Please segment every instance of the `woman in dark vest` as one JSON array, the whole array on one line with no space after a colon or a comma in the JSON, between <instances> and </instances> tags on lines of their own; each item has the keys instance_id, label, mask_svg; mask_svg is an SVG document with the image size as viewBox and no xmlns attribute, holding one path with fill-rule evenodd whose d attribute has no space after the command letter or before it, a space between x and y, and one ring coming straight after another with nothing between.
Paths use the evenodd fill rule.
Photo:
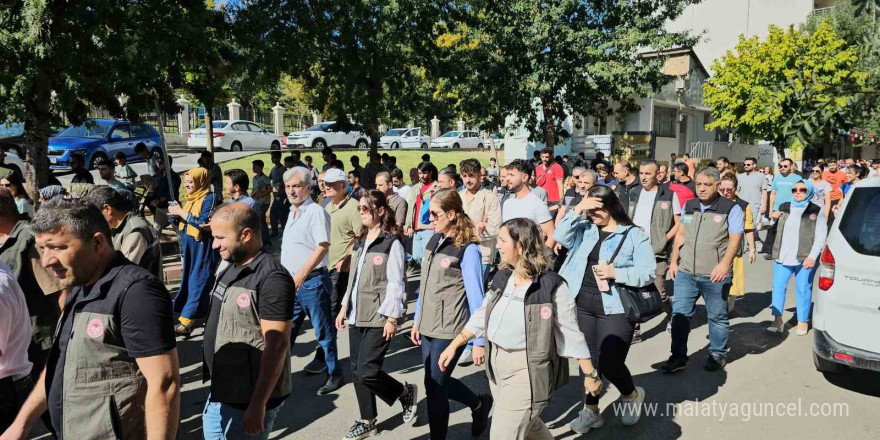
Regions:
<instances>
[{"instance_id":1,"label":"woman in dark vest","mask_svg":"<svg viewBox=\"0 0 880 440\"><path fill-rule=\"evenodd\" d=\"M485 336L487 348L487 372L495 405L490 436L492 440L553 439L551 434L539 415L548 404L552 392L568 381L568 362L565 358L576 358L586 377L584 384L586 393L598 395L602 385L597 371L593 366L586 341L577 324L574 299L564 280L550 269L550 261L541 231L528 219L517 218L503 222L499 232L498 247L501 263L482 305L443 353L438 361L441 370L453 365L456 352L472 338Z\"/></svg>"},{"instance_id":2,"label":"woman in dark vest","mask_svg":"<svg viewBox=\"0 0 880 440\"><path fill-rule=\"evenodd\" d=\"M405 315L405 252L399 237L401 232L395 223L394 212L389 208L385 194L379 191L373 190L364 194L359 201L359 210L363 228L357 236L352 251L352 271L336 322L337 331L342 331L351 326L349 339L352 376L361 417L351 428L343 439L362 439L378 434L376 424L377 418L376 395L390 406L399 400L403 408L403 422L408 423L415 419L417 398L416 385L399 383L381 368L391 339L397 334L399 322Z\"/></svg>"},{"instance_id":3,"label":"woman in dark vest","mask_svg":"<svg viewBox=\"0 0 880 440\"><path fill-rule=\"evenodd\" d=\"M649 235L640 228L634 226L619 199L609 187L597 186L590 189L582 201L566 214L554 232L556 241L570 250L559 274L564 278L575 297L578 325L586 339L595 365L604 377L617 387L622 396L621 420L624 425L632 425L638 422L641 413L638 409L644 400L645 390L635 386L632 376L625 363L634 332L634 323L627 318L615 282L630 286L646 286L654 282L656 270L656 260ZM576 419L569 424L575 433L586 434L590 429L604 427L604 420L599 409L599 397L586 393L583 408ZM612 261L612 256L622 241L620 251Z\"/></svg>"},{"instance_id":4,"label":"woman in dark vest","mask_svg":"<svg viewBox=\"0 0 880 440\"><path fill-rule=\"evenodd\" d=\"M792 187L792 201L780 205L777 211L772 212L770 217L778 220L778 230L772 249L772 257L775 261L774 270L771 308L775 323L766 329L771 332L780 333L784 332L784 323L782 317L788 283L791 277L795 276L797 334L802 336L807 334L812 300L812 283L817 267L817 260L823 248L827 234L826 221L823 210L819 205L811 202L813 191L812 184L805 180L801 180Z\"/></svg>"},{"instance_id":5,"label":"woman in dark vest","mask_svg":"<svg viewBox=\"0 0 880 440\"><path fill-rule=\"evenodd\" d=\"M447 436L450 398L464 404L472 410L473 421L471 429L473 436L479 436L487 428L489 411L492 406L492 397L487 394L478 397L467 386L450 376L464 348L459 346L454 355L453 366L443 371L438 368L438 360L441 354L464 328L467 321L481 305L484 297L482 259L478 246L473 223L464 212L461 198L455 190L443 189L434 194L430 200L429 213L436 234L428 240L422 258L420 288L411 335L412 342L421 346L425 377L429 425L432 440L443 440ZM472 355L475 363L482 363L484 356L483 341L478 339L474 341Z\"/></svg>"}]
</instances>

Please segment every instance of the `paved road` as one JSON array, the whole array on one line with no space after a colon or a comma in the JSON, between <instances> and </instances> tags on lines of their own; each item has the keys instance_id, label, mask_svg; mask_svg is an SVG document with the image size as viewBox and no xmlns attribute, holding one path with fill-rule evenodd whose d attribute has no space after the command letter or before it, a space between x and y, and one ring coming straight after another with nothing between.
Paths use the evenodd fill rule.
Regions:
<instances>
[{"instance_id":1,"label":"paved road","mask_svg":"<svg viewBox=\"0 0 880 440\"><path fill-rule=\"evenodd\" d=\"M747 268L747 294L737 303L738 315L731 320L731 352L726 370L716 373L704 372L701 364L706 357L707 331L705 308L699 305L689 343L691 358L688 370L672 376L659 374L653 367L668 357L670 340L659 318L643 326L645 341L632 347L627 363L637 385L646 388L647 403L659 404L658 411L665 412L668 405L677 405L679 413L645 416L637 426L624 427L613 413L611 403L620 396L612 386L600 403L607 425L582 437L602 439L625 438L638 439L750 439L781 438L826 439L830 438L867 439L877 438L880 426L876 410L880 393L880 373L852 372L840 377L825 377L814 369L811 360L811 336L797 337L792 330L780 337L763 331L769 322L771 262L761 260ZM357 415L357 404L350 383L333 395L319 396L313 395L325 378L305 375L301 369L310 359L315 346L311 329L299 337L294 347L293 376L294 391L280 412L272 439L341 439ZM181 439L201 439L200 415L208 389L201 382L201 338L179 342L183 378ZM554 394L552 404L542 415L557 439L579 437L566 427L580 408L581 382L573 377L569 385ZM418 420L411 426L402 424L399 405L388 407L379 401L379 427L385 439L428 439L426 408L422 386ZM421 384L423 377L419 352L404 335L398 335L391 344L386 360L385 369L400 380ZM777 404L792 405L806 414L813 404L845 404L848 414L835 417L769 415L766 409L744 406L759 404ZM452 403L449 439L470 439L470 412L460 404ZM480 368L457 368L454 375L479 392L488 392L487 380ZM339 337L339 350L348 378L348 335L342 332ZM414 298L410 298L409 311L414 309ZM793 311L793 297L786 304ZM726 414L721 413L721 405L726 405ZM732 405L740 405L734 414Z\"/></svg>"},{"instance_id":2,"label":"paved road","mask_svg":"<svg viewBox=\"0 0 880 440\"><path fill-rule=\"evenodd\" d=\"M173 160L173 169L179 172L198 166L199 153L171 153ZM215 161L221 162L235 159L257 153L252 151L250 152L219 152L215 153ZM138 162L130 165L138 175L148 174L146 162ZM64 185L68 185L74 176L70 173L58 176L59 181ZM94 177L95 183L99 183L103 182L97 170L92 170L91 173Z\"/></svg>"}]
</instances>

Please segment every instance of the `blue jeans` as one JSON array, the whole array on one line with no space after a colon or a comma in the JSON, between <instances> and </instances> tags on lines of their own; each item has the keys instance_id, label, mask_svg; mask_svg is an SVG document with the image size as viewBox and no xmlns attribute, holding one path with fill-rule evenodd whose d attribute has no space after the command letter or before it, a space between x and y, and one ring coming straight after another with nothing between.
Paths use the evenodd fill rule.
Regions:
<instances>
[{"instance_id":1,"label":"blue jeans","mask_svg":"<svg viewBox=\"0 0 880 440\"><path fill-rule=\"evenodd\" d=\"M691 275L679 269L674 280L674 288L675 294L672 309L672 340L671 349L673 358L687 359L687 342L690 329L690 320L694 314L696 301L702 293L706 305L709 323L709 353L716 358L725 358L727 354L729 330L729 322L727 310L727 296L732 280L729 276L718 283L712 283L708 277Z\"/></svg>"},{"instance_id":2,"label":"blue jeans","mask_svg":"<svg viewBox=\"0 0 880 440\"><path fill-rule=\"evenodd\" d=\"M787 288L791 276L795 276L796 312L798 322L806 322L810 319L813 280L818 266L818 264L811 269L804 269L802 265L790 266L775 262L773 278L772 299L772 316L782 316L784 308Z\"/></svg>"},{"instance_id":3,"label":"blue jeans","mask_svg":"<svg viewBox=\"0 0 880 440\"><path fill-rule=\"evenodd\" d=\"M438 359L451 342L451 340L431 338L421 335L421 347L425 376L424 383L425 385L430 433L431 440L445 440L447 434L450 409L449 399L453 399L467 406L473 410L479 405L479 399L470 389L457 379L451 377L459 358L465 348L460 346L445 372L440 370L438 366Z\"/></svg>"},{"instance_id":4,"label":"blue jeans","mask_svg":"<svg viewBox=\"0 0 880 440\"><path fill-rule=\"evenodd\" d=\"M417 262L415 263L421 264L424 251L428 241L433 236L435 232L432 230L420 230L414 232L413 236L412 253L413 260Z\"/></svg>"},{"instance_id":5,"label":"blue jeans","mask_svg":"<svg viewBox=\"0 0 880 440\"><path fill-rule=\"evenodd\" d=\"M336 331L331 312L331 293L332 285L330 281L329 273L325 272L305 281L296 294L293 312L293 324L291 336L291 350L306 316L308 316L314 329L317 342L323 351L326 365L331 376L342 376L342 368L338 361L336 338Z\"/></svg>"},{"instance_id":6,"label":"blue jeans","mask_svg":"<svg viewBox=\"0 0 880 440\"><path fill-rule=\"evenodd\" d=\"M264 428L263 433L251 436L244 433L243 420L244 411L219 402L212 402L209 395L203 414L203 435L205 440L267 440L272 429L278 413L283 405L283 403L272 409L266 410L264 420Z\"/></svg>"}]
</instances>

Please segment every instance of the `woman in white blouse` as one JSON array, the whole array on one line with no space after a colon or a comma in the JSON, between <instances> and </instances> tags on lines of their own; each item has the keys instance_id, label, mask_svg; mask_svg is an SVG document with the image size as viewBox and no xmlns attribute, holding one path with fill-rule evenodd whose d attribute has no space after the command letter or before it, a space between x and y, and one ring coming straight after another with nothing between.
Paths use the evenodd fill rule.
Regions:
<instances>
[{"instance_id":1,"label":"woman in white blouse","mask_svg":"<svg viewBox=\"0 0 880 440\"><path fill-rule=\"evenodd\" d=\"M555 273L549 272L550 262L541 232L532 221L520 218L505 221L500 228L497 247L500 253L501 263L482 305L439 358L439 367L444 371L455 357L456 350L474 337L484 337L486 344L486 368L494 401L494 410L490 434L492 440L549 439L553 438L540 416L541 411L548 404L551 392L568 381L568 362L566 358L576 358L586 377L584 385L587 392L598 396L602 384L591 361L588 346L577 324L573 297L563 279Z\"/></svg>"},{"instance_id":2,"label":"woman in white blouse","mask_svg":"<svg viewBox=\"0 0 880 440\"><path fill-rule=\"evenodd\" d=\"M416 418L417 390L415 385L401 383L382 370L384 359L391 339L397 334L399 321L405 315L405 252L399 237L400 231L395 222L393 211L389 207L384 193L373 190L364 194L359 201L359 210L363 228L356 238L352 251L352 269L348 287L335 322L338 332L351 325L350 339L350 356L353 381L360 412L360 417L346 434L345 439L362 439L378 434L376 423L377 414L376 401L377 396L390 406L399 401L402 406L403 423L408 423Z\"/></svg>"},{"instance_id":3,"label":"woman in white blouse","mask_svg":"<svg viewBox=\"0 0 880 440\"><path fill-rule=\"evenodd\" d=\"M782 317L788 283L791 277L795 276L797 330L795 334L806 335L808 331L808 323L811 307L812 285L817 267L817 261L824 246L827 234L827 224L824 211L819 205L811 202L813 187L809 181L801 180L792 187L792 202L779 205L778 210L771 213L770 217L778 220L778 230L771 254L775 261L774 270L771 308L775 323L766 329L771 332L780 333L784 332L784 323Z\"/></svg>"}]
</instances>

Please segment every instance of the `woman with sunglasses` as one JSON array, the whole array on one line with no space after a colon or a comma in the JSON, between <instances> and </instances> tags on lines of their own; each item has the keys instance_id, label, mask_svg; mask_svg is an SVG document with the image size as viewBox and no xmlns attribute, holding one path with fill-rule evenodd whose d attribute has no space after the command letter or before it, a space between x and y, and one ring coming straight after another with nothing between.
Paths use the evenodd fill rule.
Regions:
<instances>
[{"instance_id":1,"label":"woman with sunglasses","mask_svg":"<svg viewBox=\"0 0 880 440\"><path fill-rule=\"evenodd\" d=\"M477 244L476 229L471 220L464 212L462 201L456 190L442 189L432 196L429 208L429 214L435 233L427 242L422 258L420 287L411 335L412 342L421 347L424 368L430 436L432 440L443 440L447 436L450 398L467 406L472 410L473 422L471 427L472 435L476 437L484 432L488 424L488 417L492 404L492 397L487 394L478 396L460 381L451 376L464 347L458 347L449 367L445 371L439 370L438 363L441 354L464 328L469 316L473 315L482 304L484 296L482 258ZM475 339L472 350L472 357L476 365L481 365L484 359L483 339Z\"/></svg>"},{"instance_id":2,"label":"woman with sunglasses","mask_svg":"<svg viewBox=\"0 0 880 440\"><path fill-rule=\"evenodd\" d=\"M638 422L640 415L638 409L645 397L645 390L634 385L632 376L625 363L635 329L634 323L627 319L615 283L638 287L647 286L655 281L656 260L649 236L640 228L634 226L621 203L610 187L594 186L574 208L568 211L554 232L554 239L569 251L559 273L565 279L575 298L578 324L587 341L593 364L619 391L623 397L621 416L624 425L632 425ZM586 393L584 401L584 408L569 426L580 435L605 424L599 410L599 397ZM611 257L622 241L620 251L609 265Z\"/></svg>"},{"instance_id":3,"label":"woman with sunglasses","mask_svg":"<svg viewBox=\"0 0 880 440\"><path fill-rule=\"evenodd\" d=\"M563 278L550 271L550 259L541 231L535 223L527 219L517 218L506 221L500 228L497 247L500 255L501 263L482 306L469 320L465 327L438 359L441 371L448 367L458 348L475 336L485 336L487 345L486 370L495 404L490 440L522 440L526 438L553 438L540 417L541 411L548 405L552 392L568 382L568 358L576 358L586 377L584 382L585 394L598 395L601 389L601 381L591 361L587 343L578 328L573 297Z\"/></svg>"},{"instance_id":4,"label":"woman with sunglasses","mask_svg":"<svg viewBox=\"0 0 880 440\"><path fill-rule=\"evenodd\" d=\"M809 181L801 180L792 187L792 201L781 204L775 211L771 213L771 218L777 219L778 229L772 249L772 257L775 261L774 270L771 308L775 323L766 329L771 332L780 333L784 332L784 323L782 319L787 287L791 276L795 277L797 328L795 333L802 336L808 333L808 323L811 306L812 284L817 267L816 262L824 245L827 233L826 221L822 207L810 201L813 194L813 186Z\"/></svg>"},{"instance_id":5,"label":"woman with sunglasses","mask_svg":"<svg viewBox=\"0 0 880 440\"><path fill-rule=\"evenodd\" d=\"M749 203L737 196L736 191L738 187L738 180L737 175L733 172L725 172L721 177L719 184L718 190L721 196L733 201L740 206L744 214L744 233L748 247L748 255L750 264L755 263L756 259L755 234L754 217L753 212L749 207ZM743 243L732 263L733 274L732 281L728 297L728 315L734 311L735 297L744 295L745 291L745 283L743 251L746 243Z\"/></svg>"},{"instance_id":6,"label":"woman with sunglasses","mask_svg":"<svg viewBox=\"0 0 880 440\"><path fill-rule=\"evenodd\" d=\"M829 218L831 206L831 197L832 189L831 184L827 181L823 180L823 173L825 168L823 164L812 165L809 180L810 184L813 186L814 191L811 202L820 206L823 210L826 219Z\"/></svg>"},{"instance_id":7,"label":"woman with sunglasses","mask_svg":"<svg viewBox=\"0 0 880 440\"><path fill-rule=\"evenodd\" d=\"M16 173L12 173L0 178L0 184L11 192L15 200L16 206L20 215L26 215L28 219L32 219L35 213L34 205L25 188L21 177Z\"/></svg>"},{"instance_id":8,"label":"woman with sunglasses","mask_svg":"<svg viewBox=\"0 0 880 440\"><path fill-rule=\"evenodd\" d=\"M403 422L408 423L416 418L417 389L415 385L401 383L382 370L384 359L391 339L397 334L399 322L405 316L405 252L399 237L401 232L384 193L373 190L364 194L359 201L360 217L363 227L357 236L352 251L352 266L347 289L335 322L338 331L343 331L350 325L350 356L353 382L361 416L350 429L344 439L362 439L378 434L376 424L377 420L376 395L390 406L399 400L403 408Z\"/></svg>"}]
</instances>

